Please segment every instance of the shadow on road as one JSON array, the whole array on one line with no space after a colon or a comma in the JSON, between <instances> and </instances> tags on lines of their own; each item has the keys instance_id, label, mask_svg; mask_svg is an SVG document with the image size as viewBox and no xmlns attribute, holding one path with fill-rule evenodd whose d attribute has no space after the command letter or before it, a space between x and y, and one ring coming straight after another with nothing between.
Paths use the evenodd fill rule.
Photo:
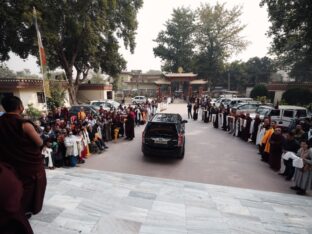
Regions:
<instances>
[{"instance_id":1,"label":"shadow on road","mask_svg":"<svg viewBox=\"0 0 312 234\"><path fill-rule=\"evenodd\" d=\"M181 163L183 161L180 159L178 159L174 157L162 156L143 156L142 159L143 162L148 163L158 164L165 165L177 165Z\"/></svg>"}]
</instances>

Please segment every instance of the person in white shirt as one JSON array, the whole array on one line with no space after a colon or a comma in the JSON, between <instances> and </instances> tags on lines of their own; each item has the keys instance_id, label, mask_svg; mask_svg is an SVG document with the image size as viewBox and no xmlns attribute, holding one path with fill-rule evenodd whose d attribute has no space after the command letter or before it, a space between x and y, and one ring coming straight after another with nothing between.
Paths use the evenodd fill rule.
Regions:
<instances>
[{"instance_id":1,"label":"person in white shirt","mask_svg":"<svg viewBox=\"0 0 312 234\"><path fill-rule=\"evenodd\" d=\"M69 162L68 161L69 166L74 167L75 167L78 161L78 153L79 155L78 148L78 140L76 136L74 136L72 131L69 131L68 135L65 138L64 143L66 147L66 158L67 158Z\"/></svg>"},{"instance_id":2,"label":"person in white shirt","mask_svg":"<svg viewBox=\"0 0 312 234\"><path fill-rule=\"evenodd\" d=\"M44 156L46 164L47 165L49 169L54 169L54 167L52 157L52 151L51 144L50 142L46 142L46 143L43 148L42 151L42 155Z\"/></svg>"}]
</instances>

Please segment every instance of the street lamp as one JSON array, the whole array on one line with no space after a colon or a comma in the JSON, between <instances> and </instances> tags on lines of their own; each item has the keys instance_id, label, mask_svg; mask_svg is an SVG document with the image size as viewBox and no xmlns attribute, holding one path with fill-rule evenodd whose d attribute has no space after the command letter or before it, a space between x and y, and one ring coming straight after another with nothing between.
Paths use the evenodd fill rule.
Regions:
<instances>
[{"instance_id":1,"label":"street lamp","mask_svg":"<svg viewBox=\"0 0 312 234\"><path fill-rule=\"evenodd\" d=\"M137 76L136 79L136 87L138 93L139 87L138 89L139 85L139 80L141 76L142 70L132 70L132 72L131 70L132 74Z\"/></svg>"},{"instance_id":2,"label":"street lamp","mask_svg":"<svg viewBox=\"0 0 312 234\"><path fill-rule=\"evenodd\" d=\"M228 91L230 91L230 70L228 70Z\"/></svg>"}]
</instances>

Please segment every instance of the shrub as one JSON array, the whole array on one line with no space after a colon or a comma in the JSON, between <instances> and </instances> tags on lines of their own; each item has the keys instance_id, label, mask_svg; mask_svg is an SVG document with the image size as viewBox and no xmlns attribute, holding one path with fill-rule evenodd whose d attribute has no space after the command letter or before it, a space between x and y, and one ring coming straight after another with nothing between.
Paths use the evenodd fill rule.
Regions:
<instances>
[{"instance_id":1,"label":"shrub","mask_svg":"<svg viewBox=\"0 0 312 234\"><path fill-rule=\"evenodd\" d=\"M261 85L256 85L252 90L250 94L250 97L256 99L258 97L268 97L269 95L269 93L266 87L267 86Z\"/></svg>"},{"instance_id":2,"label":"shrub","mask_svg":"<svg viewBox=\"0 0 312 234\"><path fill-rule=\"evenodd\" d=\"M28 106L25 112L26 112L27 116L29 116L30 119L33 120L39 119L41 116L41 112L37 109L34 107L33 108L33 104L28 104Z\"/></svg>"},{"instance_id":3,"label":"shrub","mask_svg":"<svg viewBox=\"0 0 312 234\"><path fill-rule=\"evenodd\" d=\"M312 94L308 89L302 88L291 88L284 92L282 99L290 105L307 105L311 103L312 101Z\"/></svg>"}]
</instances>

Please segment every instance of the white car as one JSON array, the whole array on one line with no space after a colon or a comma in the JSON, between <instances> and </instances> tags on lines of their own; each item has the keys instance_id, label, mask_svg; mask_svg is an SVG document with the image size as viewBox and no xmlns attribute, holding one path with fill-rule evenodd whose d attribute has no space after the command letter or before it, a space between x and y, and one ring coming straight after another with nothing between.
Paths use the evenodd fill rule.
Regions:
<instances>
[{"instance_id":1,"label":"white car","mask_svg":"<svg viewBox=\"0 0 312 234\"><path fill-rule=\"evenodd\" d=\"M136 97L132 98L132 104L139 104L146 103L147 99L145 96L134 96Z\"/></svg>"},{"instance_id":2,"label":"white car","mask_svg":"<svg viewBox=\"0 0 312 234\"><path fill-rule=\"evenodd\" d=\"M97 109L99 109L101 105L102 106L104 110L118 109L118 108L120 104L120 103L113 100L93 100L95 101L90 101L90 105L94 106Z\"/></svg>"}]
</instances>

